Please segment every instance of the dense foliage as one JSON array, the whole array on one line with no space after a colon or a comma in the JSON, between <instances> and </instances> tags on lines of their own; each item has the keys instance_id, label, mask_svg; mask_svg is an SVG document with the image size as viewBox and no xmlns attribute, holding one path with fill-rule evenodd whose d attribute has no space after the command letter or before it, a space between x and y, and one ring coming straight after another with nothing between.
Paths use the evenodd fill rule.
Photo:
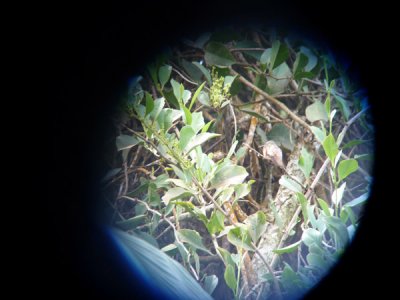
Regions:
<instances>
[{"instance_id":1,"label":"dense foliage","mask_svg":"<svg viewBox=\"0 0 400 300\"><path fill-rule=\"evenodd\" d=\"M105 178L105 195L112 211L112 223L121 229L139 236L182 264L212 297L220 299L256 299L257 295L280 297L292 296L300 297L321 278L338 259L351 240L359 224L363 206L368 197L371 181L373 134L365 93L347 76L346 69L324 50L309 46L296 38L260 30L228 29L205 34L194 40L186 40L162 55L149 65L145 74L133 78L122 104L116 127L116 151L110 171Z\"/></svg>"}]
</instances>

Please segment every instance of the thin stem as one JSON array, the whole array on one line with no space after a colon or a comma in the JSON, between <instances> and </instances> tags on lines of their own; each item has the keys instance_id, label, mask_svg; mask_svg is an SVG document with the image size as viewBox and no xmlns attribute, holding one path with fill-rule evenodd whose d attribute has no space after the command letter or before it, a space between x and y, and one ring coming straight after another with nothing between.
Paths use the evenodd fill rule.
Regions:
<instances>
[{"instance_id":1,"label":"thin stem","mask_svg":"<svg viewBox=\"0 0 400 300\"><path fill-rule=\"evenodd\" d=\"M253 242L251 242L252 247L253 245L254 250L256 253L261 259L265 265L268 270L268 271L272 276L275 290L276 290L278 297L278 299L281 299L281 292L278 281L274 273L272 268L265 259L261 253Z\"/></svg>"},{"instance_id":2,"label":"thin stem","mask_svg":"<svg viewBox=\"0 0 400 300\"><path fill-rule=\"evenodd\" d=\"M312 133L311 128L308 124L295 114L284 104L275 98L271 96L264 91L262 90L246 79L237 72L230 67L230 69L233 74L238 76L239 80L247 86L249 87L259 94L260 94L266 98L275 105L282 109L283 110L295 121L302 125L308 130Z\"/></svg>"}]
</instances>

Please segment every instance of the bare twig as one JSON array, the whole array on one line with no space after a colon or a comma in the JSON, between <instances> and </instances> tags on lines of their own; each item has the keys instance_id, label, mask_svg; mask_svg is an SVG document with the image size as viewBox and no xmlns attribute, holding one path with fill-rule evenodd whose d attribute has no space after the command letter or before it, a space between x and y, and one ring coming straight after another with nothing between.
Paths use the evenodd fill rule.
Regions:
<instances>
[{"instance_id":1,"label":"bare twig","mask_svg":"<svg viewBox=\"0 0 400 300\"><path fill-rule=\"evenodd\" d=\"M265 259L261 253L253 242L251 242L252 246L253 246L254 250L261 259L272 276L274 285L274 288L278 296L278 299L281 299L281 292L278 281L274 273L272 268Z\"/></svg>"},{"instance_id":2,"label":"bare twig","mask_svg":"<svg viewBox=\"0 0 400 300\"><path fill-rule=\"evenodd\" d=\"M249 87L259 94L260 94L269 100L269 101L283 110L295 121L303 126L312 133L311 128L308 124L295 114L284 104L268 94L264 91L262 90L246 79L230 67L230 69L233 74L238 76L239 80L247 86Z\"/></svg>"}]
</instances>

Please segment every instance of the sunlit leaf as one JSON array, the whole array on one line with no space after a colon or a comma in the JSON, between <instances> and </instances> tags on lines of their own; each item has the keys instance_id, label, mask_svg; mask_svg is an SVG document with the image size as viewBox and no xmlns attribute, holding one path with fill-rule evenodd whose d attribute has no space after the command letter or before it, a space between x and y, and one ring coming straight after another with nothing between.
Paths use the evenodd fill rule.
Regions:
<instances>
[{"instance_id":1,"label":"sunlit leaf","mask_svg":"<svg viewBox=\"0 0 400 300\"><path fill-rule=\"evenodd\" d=\"M292 179L285 175L281 177L279 181L279 184L294 192L298 192L300 193L302 192L302 188L300 184Z\"/></svg>"},{"instance_id":2,"label":"sunlit leaf","mask_svg":"<svg viewBox=\"0 0 400 300\"><path fill-rule=\"evenodd\" d=\"M367 192L349 202L344 205L350 207L354 207L356 206L364 203L368 199L369 193Z\"/></svg>"},{"instance_id":3,"label":"sunlit leaf","mask_svg":"<svg viewBox=\"0 0 400 300\"><path fill-rule=\"evenodd\" d=\"M302 211L304 219L304 223L307 223L308 219L307 204L308 203L306 198L302 193L298 192L296 194L301 206Z\"/></svg>"},{"instance_id":4,"label":"sunlit leaf","mask_svg":"<svg viewBox=\"0 0 400 300\"><path fill-rule=\"evenodd\" d=\"M303 241L305 245L310 246L313 244L320 245L322 242L322 234L318 231L317 230L312 228L308 228L303 232L301 240Z\"/></svg>"},{"instance_id":5,"label":"sunlit leaf","mask_svg":"<svg viewBox=\"0 0 400 300\"><path fill-rule=\"evenodd\" d=\"M211 107L211 103L209 98L209 94L207 92L201 91L198 97L199 102L204 105L210 107Z\"/></svg>"},{"instance_id":6,"label":"sunlit leaf","mask_svg":"<svg viewBox=\"0 0 400 300\"><path fill-rule=\"evenodd\" d=\"M332 133L330 133L324 140L322 143L324 150L328 158L330 159L332 166L334 165L334 161L338 152L338 147Z\"/></svg>"},{"instance_id":7,"label":"sunlit leaf","mask_svg":"<svg viewBox=\"0 0 400 300\"><path fill-rule=\"evenodd\" d=\"M191 125L193 129L196 134L203 128L205 124L204 122L204 118L202 112L194 112L191 114L192 120Z\"/></svg>"},{"instance_id":8,"label":"sunlit leaf","mask_svg":"<svg viewBox=\"0 0 400 300\"><path fill-rule=\"evenodd\" d=\"M324 121L328 121L328 116L325 109L324 105L319 101L317 101L307 107L305 113L306 113L306 117L310 122L314 122L320 120Z\"/></svg>"},{"instance_id":9,"label":"sunlit leaf","mask_svg":"<svg viewBox=\"0 0 400 300\"><path fill-rule=\"evenodd\" d=\"M189 196L193 194L188 190L180 187L175 187L170 189L169 189L162 198L163 202L167 205L170 201L177 199L181 199Z\"/></svg>"},{"instance_id":10,"label":"sunlit leaf","mask_svg":"<svg viewBox=\"0 0 400 300\"><path fill-rule=\"evenodd\" d=\"M319 198L317 200L326 216L331 216L331 212L330 211L329 206L323 199Z\"/></svg>"},{"instance_id":11,"label":"sunlit leaf","mask_svg":"<svg viewBox=\"0 0 400 300\"><path fill-rule=\"evenodd\" d=\"M220 188L229 186L229 185L242 183L244 180L248 175L248 173L244 167L236 165L228 165L218 170L214 176L211 180L211 184L213 188Z\"/></svg>"},{"instance_id":12,"label":"sunlit leaf","mask_svg":"<svg viewBox=\"0 0 400 300\"><path fill-rule=\"evenodd\" d=\"M205 291L209 293L211 295L215 289L218 283L218 277L215 275L209 275L208 277L207 275L204 281L204 287Z\"/></svg>"},{"instance_id":13,"label":"sunlit leaf","mask_svg":"<svg viewBox=\"0 0 400 300\"><path fill-rule=\"evenodd\" d=\"M235 292L236 290L237 282L234 267L231 265L227 265L224 273L224 277L225 281L229 288L230 288Z\"/></svg>"},{"instance_id":14,"label":"sunlit leaf","mask_svg":"<svg viewBox=\"0 0 400 300\"><path fill-rule=\"evenodd\" d=\"M182 91L181 93L181 84L176 81L173 79L171 79L170 82L173 89L173 92L176 99L180 102L182 101L183 93Z\"/></svg>"},{"instance_id":15,"label":"sunlit leaf","mask_svg":"<svg viewBox=\"0 0 400 300\"><path fill-rule=\"evenodd\" d=\"M338 244L338 249L342 248L342 249L348 244L349 240L349 235L347 229L347 228L344 223L340 220L340 218L333 216L329 217L324 217L326 224L331 231L336 235L336 237Z\"/></svg>"},{"instance_id":16,"label":"sunlit leaf","mask_svg":"<svg viewBox=\"0 0 400 300\"><path fill-rule=\"evenodd\" d=\"M242 248L246 250L254 251L254 249L251 244L251 241L249 233L247 231L240 227L236 227L231 229L228 233L227 237L229 242L238 247Z\"/></svg>"},{"instance_id":17,"label":"sunlit leaf","mask_svg":"<svg viewBox=\"0 0 400 300\"><path fill-rule=\"evenodd\" d=\"M300 156L298 164L299 166L306 178L309 178L314 162L314 156L308 152L306 148L303 147L301 151L301 156Z\"/></svg>"},{"instance_id":18,"label":"sunlit leaf","mask_svg":"<svg viewBox=\"0 0 400 300\"><path fill-rule=\"evenodd\" d=\"M218 251L221 255L224 261L225 265L230 265L234 266L235 264L231 256L231 253L225 249L220 247L217 248Z\"/></svg>"},{"instance_id":19,"label":"sunlit leaf","mask_svg":"<svg viewBox=\"0 0 400 300\"><path fill-rule=\"evenodd\" d=\"M338 168L339 182L344 179L352 173L358 170L358 161L354 159L347 159L349 160L344 160L340 162Z\"/></svg>"},{"instance_id":20,"label":"sunlit leaf","mask_svg":"<svg viewBox=\"0 0 400 300\"><path fill-rule=\"evenodd\" d=\"M256 213L251 215L246 219L246 223L248 226L248 231L253 242L256 243L265 231L267 227L266 218L265 214L263 212L259 211Z\"/></svg>"},{"instance_id":21,"label":"sunlit leaf","mask_svg":"<svg viewBox=\"0 0 400 300\"><path fill-rule=\"evenodd\" d=\"M220 134L212 133L204 132L206 133L201 133L196 136L192 138L185 148L185 152L188 153L196 147L202 144L208 140L215 137L220 136Z\"/></svg>"},{"instance_id":22,"label":"sunlit leaf","mask_svg":"<svg viewBox=\"0 0 400 300\"><path fill-rule=\"evenodd\" d=\"M335 205L339 205L343 197L344 191L346 186L346 182L344 182L341 186L333 191L331 199L332 199L332 201Z\"/></svg>"},{"instance_id":23,"label":"sunlit leaf","mask_svg":"<svg viewBox=\"0 0 400 300\"><path fill-rule=\"evenodd\" d=\"M278 67L274 68L270 76L267 77L269 93L274 94L278 94L283 93L289 84L290 80L292 76L290 69L286 63L281 63Z\"/></svg>"},{"instance_id":24,"label":"sunlit leaf","mask_svg":"<svg viewBox=\"0 0 400 300\"><path fill-rule=\"evenodd\" d=\"M323 142L326 137L326 135L324 131L317 127L313 126L311 126L311 129L317 140L321 143Z\"/></svg>"},{"instance_id":25,"label":"sunlit leaf","mask_svg":"<svg viewBox=\"0 0 400 300\"><path fill-rule=\"evenodd\" d=\"M199 249L211 254L209 250L203 245L202 239L198 232L194 230L188 229L181 229L177 231L178 237L181 241L189 244L197 249Z\"/></svg>"},{"instance_id":26,"label":"sunlit leaf","mask_svg":"<svg viewBox=\"0 0 400 300\"><path fill-rule=\"evenodd\" d=\"M210 234L214 234L219 232L223 230L224 228L224 223L225 215L221 212L218 210L217 210L212 213L210 220L206 226Z\"/></svg>"},{"instance_id":27,"label":"sunlit leaf","mask_svg":"<svg viewBox=\"0 0 400 300\"><path fill-rule=\"evenodd\" d=\"M203 82L198 88L194 94L192 98L191 102L189 106L189 110L191 110L194 104L203 88L206 82Z\"/></svg>"},{"instance_id":28,"label":"sunlit leaf","mask_svg":"<svg viewBox=\"0 0 400 300\"><path fill-rule=\"evenodd\" d=\"M290 253L296 250L301 243L301 240L299 240L299 241L282 248L277 249L273 250L274 253L279 254Z\"/></svg>"}]
</instances>

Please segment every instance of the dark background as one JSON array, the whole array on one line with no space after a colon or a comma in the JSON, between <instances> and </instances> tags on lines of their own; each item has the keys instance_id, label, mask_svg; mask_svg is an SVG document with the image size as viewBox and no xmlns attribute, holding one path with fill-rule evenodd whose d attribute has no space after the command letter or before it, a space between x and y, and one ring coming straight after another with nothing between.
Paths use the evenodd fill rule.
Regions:
<instances>
[{"instance_id":1,"label":"dark background","mask_svg":"<svg viewBox=\"0 0 400 300\"><path fill-rule=\"evenodd\" d=\"M335 53L346 55L363 86L367 87L377 130L376 146L375 184L371 200L368 204L365 219L352 245L343 257L339 265L310 297L347 298L368 295L372 292L384 293L387 289L382 279L384 263L380 260L385 242L385 236L382 231L384 168L382 153L385 141L383 137L384 129L382 91L378 84L386 81L379 75L381 64L377 63L376 57L383 57L388 54L382 44L383 34L391 28L375 21L380 9L365 4L361 7L354 7L338 2L314 4L285 2L276 3L247 1L239 4L226 1L222 5L201 1L192 3L175 1L161 4L153 1L146 4L139 3L126 7L97 4L89 7L61 5L52 9L42 21L43 31L46 35L44 54L50 68L44 73L50 89L48 107L51 159L48 171L48 200L43 202L46 217L42 229L44 246L38 258L41 272L45 277L37 276L40 295L100 298L147 298L151 296L138 279L134 280L96 223L94 212L100 200L98 183L107 170L103 152L112 129L110 115L129 77L140 73L145 64L166 45L172 45L184 35L214 30L217 26L233 24L239 25L254 21L303 32L317 40L327 42Z\"/></svg>"}]
</instances>

